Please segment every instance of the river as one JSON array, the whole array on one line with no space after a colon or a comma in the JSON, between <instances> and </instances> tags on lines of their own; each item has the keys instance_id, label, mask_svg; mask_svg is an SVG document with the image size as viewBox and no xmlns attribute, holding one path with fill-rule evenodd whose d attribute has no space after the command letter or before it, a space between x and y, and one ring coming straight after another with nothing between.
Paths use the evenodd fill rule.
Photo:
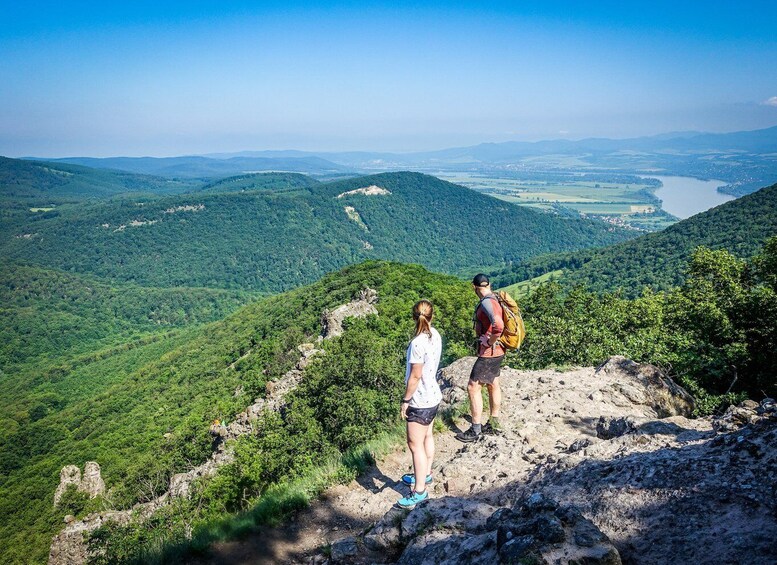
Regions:
<instances>
[{"instance_id":1,"label":"river","mask_svg":"<svg viewBox=\"0 0 777 565\"><path fill-rule=\"evenodd\" d=\"M701 180L689 177L669 176L654 176L662 182L663 186L655 191L655 195L662 200L662 209L680 219L684 219L734 199L734 197L717 191L717 187L727 184L726 182L718 180Z\"/></svg>"}]
</instances>

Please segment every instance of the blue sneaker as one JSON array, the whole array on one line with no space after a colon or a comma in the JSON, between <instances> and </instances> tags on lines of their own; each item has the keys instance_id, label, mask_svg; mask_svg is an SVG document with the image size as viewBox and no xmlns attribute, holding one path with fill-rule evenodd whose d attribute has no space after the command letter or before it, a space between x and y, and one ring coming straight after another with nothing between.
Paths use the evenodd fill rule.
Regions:
<instances>
[{"instance_id":1,"label":"blue sneaker","mask_svg":"<svg viewBox=\"0 0 777 565\"><path fill-rule=\"evenodd\" d=\"M428 499L428 493L426 490L420 493L412 491L410 495L399 500L398 499L397 505L402 508L408 509L412 509L419 503L424 501Z\"/></svg>"},{"instance_id":2,"label":"blue sneaker","mask_svg":"<svg viewBox=\"0 0 777 565\"><path fill-rule=\"evenodd\" d=\"M415 477L413 473L407 473L401 477L401 480L405 485L412 486L415 484ZM432 475L430 474L426 476L425 482L427 485L432 483Z\"/></svg>"}]
</instances>

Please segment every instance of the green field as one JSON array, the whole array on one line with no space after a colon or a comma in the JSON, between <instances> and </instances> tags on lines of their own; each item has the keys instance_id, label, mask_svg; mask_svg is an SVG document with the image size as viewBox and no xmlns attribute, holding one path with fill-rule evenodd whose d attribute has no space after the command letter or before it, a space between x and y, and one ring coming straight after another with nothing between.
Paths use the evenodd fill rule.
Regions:
<instances>
[{"instance_id":1,"label":"green field","mask_svg":"<svg viewBox=\"0 0 777 565\"><path fill-rule=\"evenodd\" d=\"M557 281L563 276L563 270L559 270L556 270L531 279L519 282L500 289L498 290L504 290L517 299L521 299L528 298L532 291L544 282Z\"/></svg>"},{"instance_id":2,"label":"green field","mask_svg":"<svg viewBox=\"0 0 777 565\"><path fill-rule=\"evenodd\" d=\"M548 174L549 180L538 180L536 172L527 176L532 178L509 178L485 174L462 172L437 175L443 179L518 205L543 210L595 218L645 231L658 231L676 222L676 218L662 211L659 202L654 195L655 185L648 182L640 183L638 178L632 178L632 182L618 182L596 181L568 174L567 179L559 180L559 174Z\"/></svg>"}]
</instances>

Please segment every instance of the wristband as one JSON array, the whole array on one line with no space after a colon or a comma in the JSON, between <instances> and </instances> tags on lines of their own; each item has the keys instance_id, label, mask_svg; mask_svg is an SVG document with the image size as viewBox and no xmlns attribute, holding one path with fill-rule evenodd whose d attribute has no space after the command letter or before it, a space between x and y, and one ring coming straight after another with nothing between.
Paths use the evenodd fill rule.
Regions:
<instances>
[{"instance_id":1,"label":"wristband","mask_svg":"<svg viewBox=\"0 0 777 565\"><path fill-rule=\"evenodd\" d=\"M403 401L402 399L401 404L409 404L412 399L407 400L403 398Z\"/></svg>"}]
</instances>

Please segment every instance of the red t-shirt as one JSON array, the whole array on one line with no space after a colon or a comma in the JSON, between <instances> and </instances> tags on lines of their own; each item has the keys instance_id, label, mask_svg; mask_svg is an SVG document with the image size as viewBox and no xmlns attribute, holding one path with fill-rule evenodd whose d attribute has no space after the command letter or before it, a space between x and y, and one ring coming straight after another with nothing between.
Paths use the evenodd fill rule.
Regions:
<instances>
[{"instance_id":1,"label":"red t-shirt","mask_svg":"<svg viewBox=\"0 0 777 565\"><path fill-rule=\"evenodd\" d=\"M501 305L495 295L491 294L483 298L477 308L475 314L475 330L478 338L484 335L488 337L493 335L498 338L503 333L504 329L503 314ZM479 343L478 357L498 357L505 355L505 348L498 344L494 347Z\"/></svg>"}]
</instances>

